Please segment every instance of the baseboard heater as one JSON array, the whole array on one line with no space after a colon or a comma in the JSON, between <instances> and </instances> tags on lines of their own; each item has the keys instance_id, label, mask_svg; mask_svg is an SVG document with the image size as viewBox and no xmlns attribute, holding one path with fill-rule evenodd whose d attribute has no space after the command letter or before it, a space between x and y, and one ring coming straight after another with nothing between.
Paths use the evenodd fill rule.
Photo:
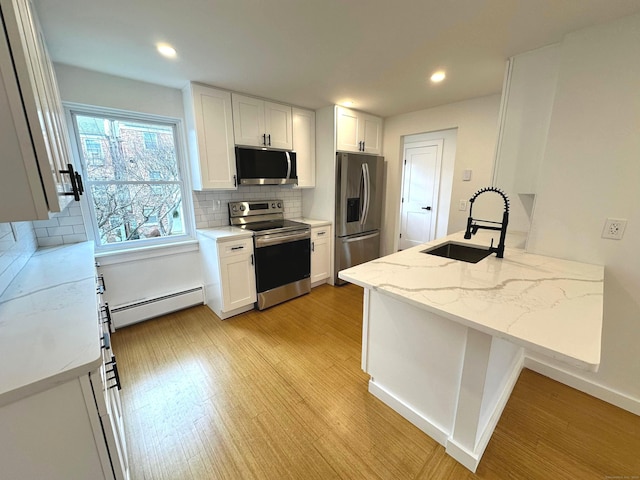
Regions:
<instances>
[{"instance_id":1,"label":"baseboard heater","mask_svg":"<svg viewBox=\"0 0 640 480\"><path fill-rule=\"evenodd\" d=\"M203 287L197 287L192 289L182 291L142 301L116 307L111 309L111 317L115 328L121 327L159 316L196 305L204 303Z\"/></svg>"}]
</instances>

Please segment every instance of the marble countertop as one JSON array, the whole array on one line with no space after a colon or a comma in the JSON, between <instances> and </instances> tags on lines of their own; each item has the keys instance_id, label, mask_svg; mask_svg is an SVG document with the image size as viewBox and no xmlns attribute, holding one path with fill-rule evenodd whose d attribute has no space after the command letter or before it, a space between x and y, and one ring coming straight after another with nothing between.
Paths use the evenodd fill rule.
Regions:
<instances>
[{"instance_id":1,"label":"marble countertop","mask_svg":"<svg viewBox=\"0 0 640 480\"><path fill-rule=\"evenodd\" d=\"M477 263L473 264L421 253L424 249L450 241L487 248L482 232L466 241L461 232L360 265L341 271L339 277L352 283L377 291L488 334L508 340L524 347L586 370L597 371L600 361L603 307L604 267L527 253L521 249L506 248L504 258L500 260L493 254Z\"/></svg>"},{"instance_id":2,"label":"marble countertop","mask_svg":"<svg viewBox=\"0 0 640 480\"><path fill-rule=\"evenodd\" d=\"M244 238L249 238L253 236L253 232L248 230L232 226L219 226L221 227L216 227L197 230L197 234L203 235L214 240L220 241L233 240Z\"/></svg>"},{"instance_id":3,"label":"marble countertop","mask_svg":"<svg viewBox=\"0 0 640 480\"><path fill-rule=\"evenodd\" d=\"M0 406L4 405L46 389L98 368L101 364L100 328L98 324L93 244L87 242L37 250L0 297Z\"/></svg>"},{"instance_id":4,"label":"marble countertop","mask_svg":"<svg viewBox=\"0 0 640 480\"><path fill-rule=\"evenodd\" d=\"M292 220L307 224L313 228L314 227L319 227L324 226L331 225L331 221L327 220L320 220L305 218L294 218Z\"/></svg>"}]
</instances>

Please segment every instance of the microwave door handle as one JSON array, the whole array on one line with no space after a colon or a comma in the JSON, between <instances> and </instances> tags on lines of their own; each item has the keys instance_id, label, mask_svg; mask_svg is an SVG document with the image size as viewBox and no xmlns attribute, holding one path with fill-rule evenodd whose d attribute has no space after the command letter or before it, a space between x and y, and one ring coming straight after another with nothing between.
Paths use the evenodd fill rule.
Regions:
<instances>
[{"instance_id":1,"label":"microwave door handle","mask_svg":"<svg viewBox=\"0 0 640 480\"><path fill-rule=\"evenodd\" d=\"M285 152L286 157L287 161L287 169L286 180L289 180L290 178L292 164L291 166L291 160L289 152Z\"/></svg>"}]
</instances>

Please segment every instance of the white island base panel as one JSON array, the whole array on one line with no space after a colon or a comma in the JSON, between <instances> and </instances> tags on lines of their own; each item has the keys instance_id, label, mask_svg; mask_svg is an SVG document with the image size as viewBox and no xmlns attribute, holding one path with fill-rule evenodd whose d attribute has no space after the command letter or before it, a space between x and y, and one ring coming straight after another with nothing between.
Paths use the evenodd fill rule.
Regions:
<instances>
[{"instance_id":1,"label":"white island base panel","mask_svg":"<svg viewBox=\"0 0 640 480\"><path fill-rule=\"evenodd\" d=\"M362 369L370 375L369 392L378 398L447 449L447 453L471 471L475 471L521 371L523 363L523 348L501 339L468 327L365 287L362 353Z\"/></svg>"}]
</instances>

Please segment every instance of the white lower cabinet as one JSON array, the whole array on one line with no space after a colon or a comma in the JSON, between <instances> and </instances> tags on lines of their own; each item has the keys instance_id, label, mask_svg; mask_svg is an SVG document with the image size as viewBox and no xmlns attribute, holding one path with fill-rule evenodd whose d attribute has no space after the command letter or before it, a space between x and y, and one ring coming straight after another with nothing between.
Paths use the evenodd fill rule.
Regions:
<instances>
[{"instance_id":1,"label":"white lower cabinet","mask_svg":"<svg viewBox=\"0 0 640 480\"><path fill-rule=\"evenodd\" d=\"M311 229L311 282L312 286L316 286L326 282L330 275L330 257L331 226L324 226L322 227L315 227Z\"/></svg>"},{"instance_id":2,"label":"white lower cabinet","mask_svg":"<svg viewBox=\"0 0 640 480\"><path fill-rule=\"evenodd\" d=\"M85 479L126 480L130 478L119 390L119 381L115 359L110 347L109 324L105 323L102 328L103 362L99 368L48 389L0 407L0 463L2 470L0 478L15 479L43 479L52 480Z\"/></svg>"},{"instance_id":3,"label":"white lower cabinet","mask_svg":"<svg viewBox=\"0 0 640 480\"><path fill-rule=\"evenodd\" d=\"M251 236L240 238L229 236L218 236L212 231L205 233L201 229L198 233L202 263L205 288L205 300L207 304L222 320L252 309L257 299L255 278L253 240Z\"/></svg>"}]
</instances>

